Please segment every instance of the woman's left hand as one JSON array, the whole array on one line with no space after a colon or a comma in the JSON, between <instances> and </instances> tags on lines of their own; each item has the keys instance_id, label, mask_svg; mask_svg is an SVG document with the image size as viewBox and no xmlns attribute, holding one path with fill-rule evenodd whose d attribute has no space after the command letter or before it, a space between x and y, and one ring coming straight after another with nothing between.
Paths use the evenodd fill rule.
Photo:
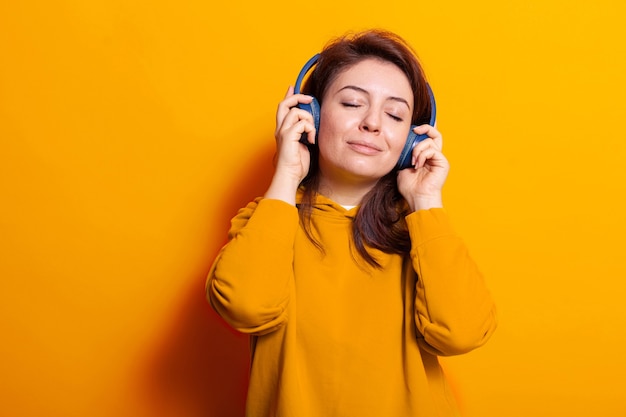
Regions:
<instances>
[{"instance_id":1,"label":"woman's left hand","mask_svg":"<svg viewBox=\"0 0 626 417\"><path fill-rule=\"evenodd\" d=\"M442 152L442 137L439 131L429 125L422 125L413 129L416 134L428 134L428 138L418 143L413 150L412 157L412 166L398 172L398 187L400 192L406 200L413 211L424 209L443 207L442 198L442 189L449 171L449 164Z\"/></svg>"}]
</instances>

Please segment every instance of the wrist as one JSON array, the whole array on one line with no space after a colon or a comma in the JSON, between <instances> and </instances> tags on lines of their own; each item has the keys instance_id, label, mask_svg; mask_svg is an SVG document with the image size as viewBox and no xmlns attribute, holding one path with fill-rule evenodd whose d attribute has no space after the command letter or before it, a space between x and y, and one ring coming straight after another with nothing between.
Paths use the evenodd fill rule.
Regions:
<instances>
[{"instance_id":1,"label":"wrist","mask_svg":"<svg viewBox=\"0 0 626 417\"><path fill-rule=\"evenodd\" d=\"M426 210L434 208L443 208L443 203L441 195L435 196L416 196L412 198L407 200L407 202L411 210L411 211Z\"/></svg>"},{"instance_id":2,"label":"wrist","mask_svg":"<svg viewBox=\"0 0 626 417\"><path fill-rule=\"evenodd\" d=\"M295 199L297 190L301 180L295 176L276 171L269 186L263 198L281 200L287 203L295 206Z\"/></svg>"}]
</instances>

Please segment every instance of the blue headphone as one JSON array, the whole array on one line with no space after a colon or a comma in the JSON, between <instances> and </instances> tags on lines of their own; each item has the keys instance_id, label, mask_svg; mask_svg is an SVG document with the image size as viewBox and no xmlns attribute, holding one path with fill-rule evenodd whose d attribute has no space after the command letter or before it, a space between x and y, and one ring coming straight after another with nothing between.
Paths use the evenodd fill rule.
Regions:
<instances>
[{"instance_id":1,"label":"blue headphone","mask_svg":"<svg viewBox=\"0 0 626 417\"><path fill-rule=\"evenodd\" d=\"M429 137L426 135L419 135L413 132L413 128L417 125L412 125L409 131L408 137L395 168L399 170L407 168L411 166L412 152L416 144ZM314 97L311 103L299 103L298 107L312 114L316 130L316 135L319 130L320 120L320 106L317 99ZM294 88L294 94L300 94L302 82L305 76L318 61L320 54L317 54L308 60L301 70L297 78ZM436 119L436 104L433 92L429 84L427 86L431 107L431 115L429 125L434 126ZM306 132L300 141L306 144L310 144L306 140Z\"/></svg>"}]
</instances>

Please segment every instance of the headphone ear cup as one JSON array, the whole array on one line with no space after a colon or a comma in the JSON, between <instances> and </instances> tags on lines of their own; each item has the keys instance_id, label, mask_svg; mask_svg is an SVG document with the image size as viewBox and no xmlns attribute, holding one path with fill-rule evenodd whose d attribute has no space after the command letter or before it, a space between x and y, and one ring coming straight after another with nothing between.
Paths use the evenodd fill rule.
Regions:
<instances>
[{"instance_id":1,"label":"headphone ear cup","mask_svg":"<svg viewBox=\"0 0 626 417\"><path fill-rule=\"evenodd\" d=\"M401 170L412 166L411 161L414 147L420 142L428 138L428 135L417 135L413 130L417 125L412 125L407 136L407 140L396 165L396 169ZM429 125L435 126L436 118L436 103L433 92L428 82L426 85L428 91L431 107L431 111Z\"/></svg>"},{"instance_id":2,"label":"headphone ear cup","mask_svg":"<svg viewBox=\"0 0 626 417\"><path fill-rule=\"evenodd\" d=\"M413 130L417 125L412 125L409 131L405 145L400 155L400 157L396 166L396 169L400 170L411 167L412 165L411 163L413 150L416 145L423 140L428 138L428 135L423 134L421 135L416 134Z\"/></svg>"},{"instance_id":3,"label":"headphone ear cup","mask_svg":"<svg viewBox=\"0 0 626 417\"><path fill-rule=\"evenodd\" d=\"M311 114L313 118L315 129L315 144L317 144L317 140L320 123L320 112L321 108L316 98L313 98L312 103L299 103L298 106L299 108L304 110ZM307 134L305 133L301 136L300 142L310 146L310 144L307 139Z\"/></svg>"}]
</instances>

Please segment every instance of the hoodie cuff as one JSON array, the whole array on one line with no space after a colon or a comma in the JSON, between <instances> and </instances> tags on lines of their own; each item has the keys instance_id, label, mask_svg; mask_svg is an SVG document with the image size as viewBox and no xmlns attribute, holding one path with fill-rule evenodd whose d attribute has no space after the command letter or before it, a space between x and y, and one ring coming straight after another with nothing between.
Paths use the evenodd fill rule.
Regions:
<instances>
[{"instance_id":1,"label":"hoodie cuff","mask_svg":"<svg viewBox=\"0 0 626 417\"><path fill-rule=\"evenodd\" d=\"M415 211L407 216L406 220L412 242L414 247L419 246L435 239L448 236L456 235L446 211L442 208L434 208L432 209Z\"/></svg>"},{"instance_id":2,"label":"hoodie cuff","mask_svg":"<svg viewBox=\"0 0 626 417\"><path fill-rule=\"evenodd\" d=\"M248 223L247 227L255 229L263 229L273 236L281 236L281 238L286 238L292 242L295 237L299 222L298 211L296 207L281 200L263 198L259 201L258 205Z\"/></svg>"}]
</instances>

